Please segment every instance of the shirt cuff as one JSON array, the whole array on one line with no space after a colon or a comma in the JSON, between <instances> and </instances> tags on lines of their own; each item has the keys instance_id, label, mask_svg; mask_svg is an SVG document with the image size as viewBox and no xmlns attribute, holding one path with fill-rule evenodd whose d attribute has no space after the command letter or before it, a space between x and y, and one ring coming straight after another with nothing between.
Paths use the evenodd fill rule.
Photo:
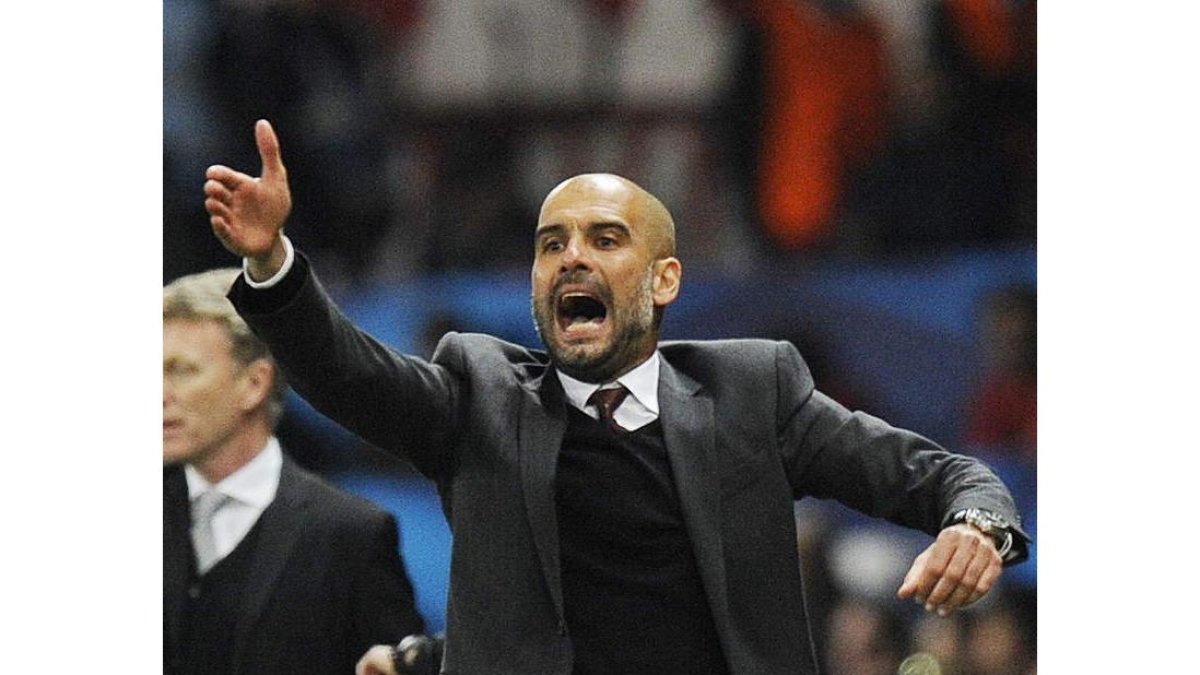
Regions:
<instances>
[{"instance_id":1,"label":"shirt cuff","mask_svg":"<svg viewBox=\"0 0 1200 675\"><path fill-rule=\"evenodd\" d=\"M293 246L289 239L284 235L280 235L285 249L285 259L280 269L271 277L261 282L253 280L248 272L248 260L244 258L242 262L243 274L246 282L251 288L259 290L270 288L274 286L288 274L294 264L295 254Z\"/></svg>"}]
</instances>

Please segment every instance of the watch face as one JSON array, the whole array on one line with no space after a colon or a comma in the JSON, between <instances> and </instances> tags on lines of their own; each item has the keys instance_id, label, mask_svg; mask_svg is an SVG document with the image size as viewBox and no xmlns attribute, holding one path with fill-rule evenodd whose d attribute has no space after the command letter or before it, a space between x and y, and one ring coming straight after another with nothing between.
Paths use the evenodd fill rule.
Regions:
<instances>
[{"instance_id":1,"label":"watch face","mask_svg":"<svg viewBox=\"0 0 1200 675\"><path fill-rule=\"evenodd\" d=\"M961 520L978 528L982 531L988 534L997 534L1008 529L1008 522L1002 517L984 510L972 508L963 512Z\"/></svg>"},{"instance_id":2,"label":"watch face","mask_svg":"<svg viewBox=\"0 0 1200 675\"><path fill-rule=\"evenodd\" d=\"M981 512L984 518L991 528L996 529L1007 529L1008 525L1005 519L997 515L985 512Z\"/></svg>"}]
</instances>

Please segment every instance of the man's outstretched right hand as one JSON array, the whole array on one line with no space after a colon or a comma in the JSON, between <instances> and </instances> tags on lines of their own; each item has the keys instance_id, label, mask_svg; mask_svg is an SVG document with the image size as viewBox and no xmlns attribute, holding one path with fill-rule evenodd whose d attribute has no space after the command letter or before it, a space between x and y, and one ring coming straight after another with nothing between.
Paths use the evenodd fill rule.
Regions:
<instances>
[{"instance_id":1,"label":"man's outstretched right hand","mask_svg":"<svg viewBox=\"0 0 1200 675\"><path fill-rule=\"evenodd\" d=\"M256 281L263 281L274 275L283 265L285 254L281 232L292 205L286 170L281 159L279 142L269 122L260 119L255 126L256 143L262 162L261 176L256 178L221 165L210 166L206 171L205 204L214 233L231 253L247 258L249 275Z\"/></svg>"}]
</instances>

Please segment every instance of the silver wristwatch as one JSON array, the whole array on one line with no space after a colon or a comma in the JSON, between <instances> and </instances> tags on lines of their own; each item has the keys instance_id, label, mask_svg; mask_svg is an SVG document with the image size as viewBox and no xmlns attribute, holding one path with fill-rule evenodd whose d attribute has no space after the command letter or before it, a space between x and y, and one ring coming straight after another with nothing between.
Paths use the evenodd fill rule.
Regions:
<instances>
[{"instance_id":1,"label":"silver wristwatch","mask_svg":"<svg viewBox=\"0 0 1200 675\"><path fill-rule=\"evenodd\" d=\"M968 508L955 513L951 520L952 524L965 523L974 527L993 539L998 553L1002 560L1007 560L1014 543L1013 533L1007 520L1003 517L987 510L976 508Z\"/></svg>"}]
</instances>

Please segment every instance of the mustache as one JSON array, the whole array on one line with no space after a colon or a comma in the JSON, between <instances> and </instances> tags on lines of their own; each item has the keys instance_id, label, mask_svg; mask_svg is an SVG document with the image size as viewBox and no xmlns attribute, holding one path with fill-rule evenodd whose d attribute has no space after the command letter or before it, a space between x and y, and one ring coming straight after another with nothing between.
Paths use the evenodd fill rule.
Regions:
<instances>
[{"instance_id":1,"label":"mustache","mask_svg":"<svg viewBox=\"0 0 1200 675\"><path fill-rule=\"evenodd\" d=\"M586 270L571 270L558 277L551 289L551 299L559 297L562 287L569 285L576 285L585 287L607 303L611 304L611 291L607 284L596 278Z\"/></svg>"}]
</instances>

